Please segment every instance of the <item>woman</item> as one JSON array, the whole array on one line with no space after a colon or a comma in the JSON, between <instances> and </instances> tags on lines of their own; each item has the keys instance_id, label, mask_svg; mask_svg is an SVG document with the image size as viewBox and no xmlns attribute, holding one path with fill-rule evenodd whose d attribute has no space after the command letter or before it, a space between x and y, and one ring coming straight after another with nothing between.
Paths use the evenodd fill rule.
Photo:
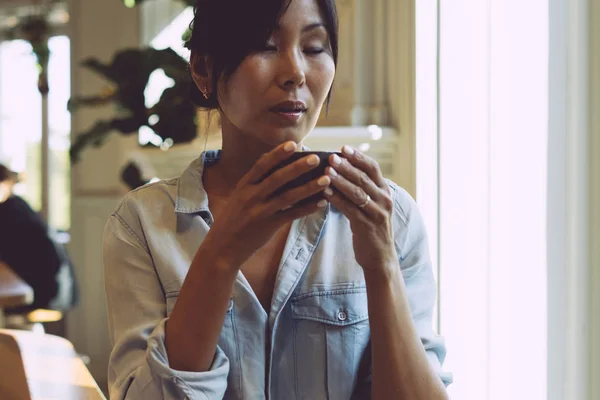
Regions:
<instances>
[{"instance_id":1,"label":"woman","mask_svg":"<svg viewBox=\"0 0 600 400\"><path fill-rule=\"evenodd\" d=\"M445 353L443 342L431 331L431 322L436 292L422 219L410 195L383 177L376 162L346 146L344 158L332 157L325 176L278 196L270 196L281 186L315 167L319 160L312 156L303 158L265 177L269 171L302 147L302 141L314 127L333 83L337 58L337 21L334 0L202 0L197 3L191 40L191 73L197 88L192 97L200 107L218 110L222 120L223 150L203 153L179 178L147 185L127 195L107 223L104 240L105 273L110 327L114 347L108 368L111 399L150 399L447 399L444 384L450 381L439 369ZM295 204L316 193L324 193L326 200Z\"/></svg>"}]
</instances>

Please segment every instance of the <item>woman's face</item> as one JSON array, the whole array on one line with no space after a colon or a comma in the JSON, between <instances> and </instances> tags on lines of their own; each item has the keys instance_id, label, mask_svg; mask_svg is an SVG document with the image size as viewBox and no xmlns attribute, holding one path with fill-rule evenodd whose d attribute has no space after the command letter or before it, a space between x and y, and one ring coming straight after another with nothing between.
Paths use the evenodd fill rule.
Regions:
<instances>
[{"instance_id":1,"label":"woman's face","mask_svg":"<svg viewBox=\"0 0 600 400\"><path fill-rule=\"evenodd\" d=\"M272 147L288 140L299 142L313 129L332 85L335 73L334 61L330 51L328 34L323 24L319 8L315 0L293 0L285 13L280 20L278 26L262 51L249 54L228 80L219 82L219 101L222 111L223 130L234 129L242 134L249 135Z\"/></svg>"}]
</instances>

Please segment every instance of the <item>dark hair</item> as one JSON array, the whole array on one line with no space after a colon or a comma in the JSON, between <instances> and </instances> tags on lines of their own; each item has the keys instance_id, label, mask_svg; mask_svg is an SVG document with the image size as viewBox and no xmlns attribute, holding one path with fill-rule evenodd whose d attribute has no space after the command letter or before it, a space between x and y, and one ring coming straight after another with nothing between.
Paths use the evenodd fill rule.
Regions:
<instances>
[{"instance_id":1,"label":"dark hair","mask_svg":"<svg viewBox=\"0 0 600 400\"><path fill-rule=\"evenodd\" d=\"M211 95L206 100L192 80L190 95L191 100L196 106L207 109L215 109L219 108L217 96L218 80L222 76L226 79L230 77L249 54L262 49L274 30L278 22L293 0L197 0L194 10L194 19L190 25L191 37L185 46L199 55L211 57L213 72L212 78L213 82ZM335 0L316 0L322 15L323 22L328 33L334 62L337 67L338 51L338 20ZM331 91L326 102L330 102Z\"/></svg>"},{"instance_id":2,"label":"dark hair","mask_svg":"<svg viewBox=\"0 0 600 400\"><path fill-rule=\"evenodd\" d=\"M0 182L8 181L9 180L18 181L18 174L15 172L9 169L5 166L1 164L0 165Z\"/></svg>"}]
</instances>

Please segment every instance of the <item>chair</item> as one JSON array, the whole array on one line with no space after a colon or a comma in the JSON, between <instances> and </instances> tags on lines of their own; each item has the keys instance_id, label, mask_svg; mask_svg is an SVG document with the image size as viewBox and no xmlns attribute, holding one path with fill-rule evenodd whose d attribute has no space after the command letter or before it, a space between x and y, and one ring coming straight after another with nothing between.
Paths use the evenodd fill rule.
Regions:
<instances>
[{"instance_id":1,"label":"chair","mask_svg":"<svg viewBox=\"0 0 600 400\"><path fill-rule=\"evenodd\" d=\"M83 362L74 350L72 345L68 340L52 335L16 330L0 330L0 377L0 399L7 400L53 399L70 400L86 399L91 400L105 400L104 396Z\"/></svg>"},{"instance_id":2,"label":"chair","mask_svg":"<svg viewBox=\"0 0 600 400\"><path fill-rule=\"evenodd\" d=\"M21 354L21 350L18 343L14 337L4 334L0 334L0 353L2 356L0 359L0 376L3 376L0 380L0 398L8 400L27 400L31 398L27 381L23 360Z\"/></svg>"}]
</instances>

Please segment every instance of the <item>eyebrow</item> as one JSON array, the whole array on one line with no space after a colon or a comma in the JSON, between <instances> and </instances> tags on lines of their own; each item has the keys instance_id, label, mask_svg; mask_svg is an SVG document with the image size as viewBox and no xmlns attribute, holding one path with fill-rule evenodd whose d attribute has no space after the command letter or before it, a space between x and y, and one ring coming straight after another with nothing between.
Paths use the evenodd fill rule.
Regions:
<instances>
[{"instance_id":1,"label":"eyebrow","mask_svg":"<svg viewBox=\"0 0 600 400\"><path fill-rule=\"evenodd\" d=\"M324 23L320 22L316 22L308 25L303 28L302 28L301 32L304 33L311 31L315 29L322 28L326 29ZM281 26L280 25L276 25L274 31L279 31L281 30Z\"/></svg>"},{"instance_id":2,"label":"eyebrow","mask_svg":"<svg viewBox=\"0 0 600 400\"><path fill-rule=\"evenodd\" d=\"M319 28L325 28L325 25L321 22L316 22L318 23L313 23L306 26L302 29L303 34L305 32L306 32Z\"/></svg>"}]
</instances>

